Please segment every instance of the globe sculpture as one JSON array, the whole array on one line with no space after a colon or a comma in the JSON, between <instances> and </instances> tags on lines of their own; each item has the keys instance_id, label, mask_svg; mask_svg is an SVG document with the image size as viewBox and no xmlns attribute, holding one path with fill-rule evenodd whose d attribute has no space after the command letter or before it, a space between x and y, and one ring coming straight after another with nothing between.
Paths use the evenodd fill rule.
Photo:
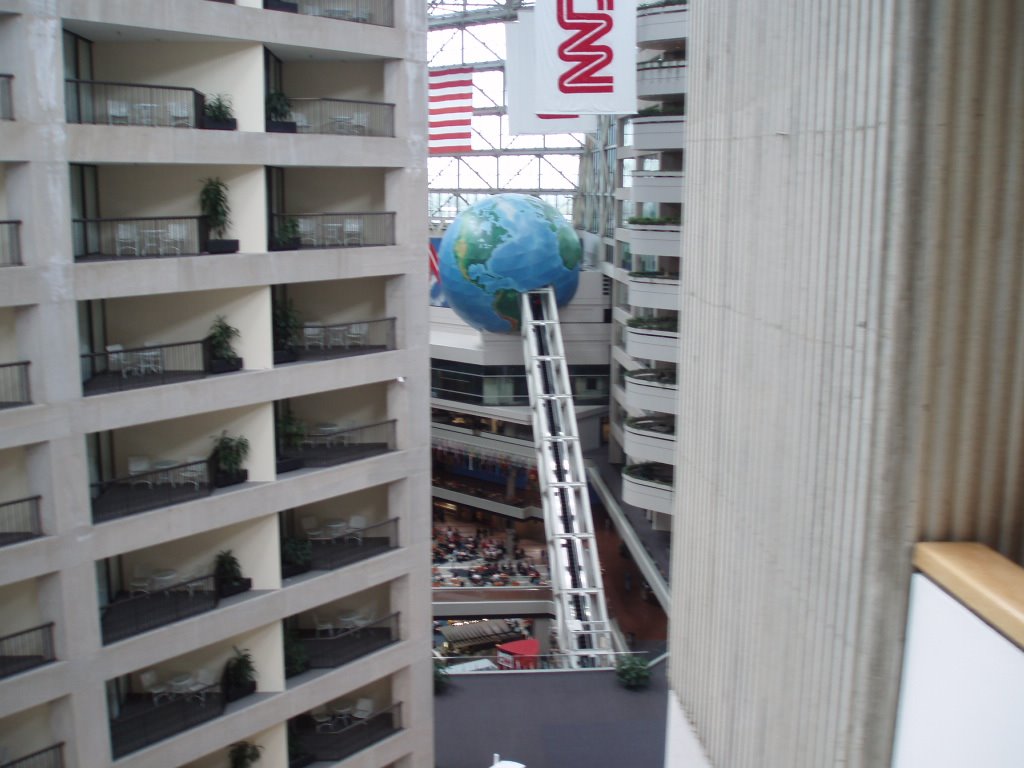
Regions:
<instances>
[{"instance_id":1,"label":"globe sculpture","mask_svg":"<svg viewBox=\"0 0 1024 768\"><path fill-rule=\"evenodd\" d=\"M571 300L577 289L581 257L581 248L577 235L562 215L551 205L528 195L507 193L492 196L463 211L450 225L441 242L439 253L439 272L444 293L450 305L463 320L477 329L500 333L518 333L520 329L520 293L550 285L554 288L557 304L562 307Z\"/></svg>"}]
</instances>

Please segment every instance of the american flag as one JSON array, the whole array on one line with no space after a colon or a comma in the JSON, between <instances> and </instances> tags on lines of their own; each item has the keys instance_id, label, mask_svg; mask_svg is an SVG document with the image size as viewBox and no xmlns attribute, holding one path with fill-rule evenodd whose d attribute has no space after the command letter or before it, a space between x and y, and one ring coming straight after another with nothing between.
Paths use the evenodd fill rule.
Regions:
<instances>
[{"instance_id":1,"label":"american flag","mask_svg":"<svg viewBox=\"0 0 1024 768\"><path fill-rule=\"evenodd\" d=\"M429 150L431 154L465 152L471 151L472 83L472 68L462 68L432 70L429 74Z\"/></svg>"}]
</instances>

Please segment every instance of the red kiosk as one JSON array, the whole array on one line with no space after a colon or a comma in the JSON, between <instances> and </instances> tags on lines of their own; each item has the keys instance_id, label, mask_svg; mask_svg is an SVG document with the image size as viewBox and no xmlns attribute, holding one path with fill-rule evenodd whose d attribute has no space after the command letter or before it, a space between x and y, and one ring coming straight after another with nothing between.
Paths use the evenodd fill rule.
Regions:
<instances>
[{"instance_id":1,"label":"red kiosk","mask_svg":"<svg viewBox=\"0 0 1024 768\"><path fill-rule=\"evenodd\" d=\"M528 638L502 644L495 647L497 653L496 662L499 669L509 669L520 670L537 669L539 665L540 642L533 638Z\"/></svg>"}]
</instances>

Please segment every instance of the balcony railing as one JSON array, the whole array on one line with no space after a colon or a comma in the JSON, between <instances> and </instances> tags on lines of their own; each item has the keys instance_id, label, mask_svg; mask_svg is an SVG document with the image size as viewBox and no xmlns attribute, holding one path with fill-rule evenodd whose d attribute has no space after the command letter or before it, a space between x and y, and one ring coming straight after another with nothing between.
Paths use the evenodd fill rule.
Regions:
<instances>
[{"instance_id":1,"label":"balcony railing","mask_svg":"<svg viewBox=\"0 0 1024 768\"><path fill-rule=\"evenodd\" d=\"M62 742L22 757L0 764L0 768L61 768L65 765L63 753L64 743Z\"/></svg>"},{"instance_id":2,"label":"balcony railing","mask_svg":"<svg viewBox=\"0 0 1024 768\"><path fill-rule=\"evenodd\" d=\"M72 225L74 260L134 258L199 255L204 247L205 227L201 226L202 218L193 216L178 217L74 219Z\"/></svg>"},{"instance_id":3,"label":"balcony railing","mask_svg":"<svg viewBox=\"0 0 1024 768\"><path fill-rule=\"evenodd\" d=\"M154 469L91 484L92 514L94 524L207 496L212 492L210 461L205 459L200 461L177 463L169 462L163 467L159 461Z\"/></svg>"},{"instance_id":4,"label":"balcony railing","mask_svg":"<svg viewBox=\"0 0 1024 768\"><path fill-rule=\"evenodd\" d=\"M83 378L83 391L86 396L192 380L205 377L210 372L210 346L207 340L149 345L144 347L111 349L105 352L80 355Z\"/></svg>"},{"instance_id":5,"label":"balcony railing","mask_svg":"<svg viewBox=\"0 0 1024 768\"><path fill-rule=\"evenodd\" d=\"M213 575L207 575L172 584L166 587L112 602L101 607L101 623L103 643L109 644L143 632L213 610L217 607L219 600Z\"/></svg>"},{"instance_id":6,"label":"balcony railing","mask_svg":"<svg viewBox=\"0 0 1024 768\"><path fill-rule=\"evenodd\" d=\"M6 677L55 661L53 637L54 624L52 622L0 638L0 678Z\"/></svg>"},{"instance_id":7,"label":"balcony railing","mask_svg":"<svg viewBox=\"0 0 1024 768\"><path fill-rule=\"evenodd\" d=\"M333 466L377 455L395 450L395 419L373 424L343 429L332 423L321 423L309 429L299 445L286 448L279 457L279 474L282 461L289 464L288 471L306 468Z\"/></svg>"},{"instance_id":8,"label":"balcony railing","mask_svg":"<svg viewBox=\"0 0 1024 768\"><path fill-rule=\"evenodd\" d=\"M395 245L394 212L347 213L279 214L272 214L272 250L317 249Z\"/></svg>"},{"instance_id":9,"label":"balcony railing","mask_svg":"<svg viewBox=\"0 0 1024 768\"><path fill-rule=\"evenodd\" d=\"M66 79L66 119L68 123L197 128L200 124L205 100L203 94L194 89L168 86Z\"/></svg>"},{"instance_id":10,"label":"balcony railing","mask_svg":"<svg viewBox=\"0 0 1024 768\"><path fill-rule=\"evenodd\" d=\"M319 633L317 637L304 637L300 641L308 653L309 668L335 668L380 649L397 641L399 637L399 613L396 612L364 627L339 630L329 637Z\"/></svg>"},{"instance_id":11,"label":"balcony railing","mask_svg":"<svg viewBox=\"0 0 1024 768\"><path fill-rule=\"evenodd\" d=\"M361 538L340 536L334 540L326 539L319 539L311 542L311 554L310 569L326 571L335 570L397 548L399 544L398 535L398 517L383 522L368 526L363 530Z\"/></svg>"},{"instance_id":12,"label":"balcony railing","mask_svg":"<svg viewBox=\"0 0 1024 768\"><path fill-rule=\"evenodd\" d=\"M164 698L157 704L149 694L129 696L121 705L119 715L109 721L112 752L115 759L221 716L226 708L223 694L218 692L207 692L203 697L183 696Z\"/></svg>"},{"instance_id":13,"label":"balcony railing","mask_svg":"<svg viewBox=\"0 0 1024 768\"><path fill-rule=\"evenodd\" d=\"M7 502L0 503L0 546L11 544L42 536L39 505L41 496L34 496Z\"/></svg>"},{"instance_id":14,"label":"balcony railing","mask_svg":"<svg viewBox=\"0 0 1024 768\"><path fill-rule=\"evenodd\" d=\"M0 74L0 120L14 120L12 93L13 76L9 74Z\"/></svg>"},{"instance_id":15,"label":"balcony railing","mask_svg":"<svg viewBox=\"0 0 1024 768\"><path fill-rule=\"evenodd\" d=\"M22 265L19 230L21 222L16 220L0 221L0 267L15 266Z\"/></svg>"},{"instance_id":16,"label":"balcony railing","mask_svg":"<svg viewBox=\"0 0 1024 768\"><path fill-rule=\"evenodd\" d=\"M16 362L14 363L0 364L0 409L14 407L31 404L28 371L30 362Z\"/></svg>"},{"instance_id":17,"label":"balcony railing","mask_svg":"<svg viewBox=\"0 0 1024 768\"><path fill-rule=\"evenodd\" d=\"M290 342L290 347L298 359L324 359L377 352L395 349L395 318L385 318L377 320L371 320L334 324L306 323Z\"/></svg>"},{"instance_id":18,"label":"balcony railing","mask_svg":"<svg viewBox=\"0 0 1024 768\"><path fill-rule=\"evenodd\" d=\"M671 488L673 484L673 466L657 462L647 462L643 463L626 465L622 471L625 476L635 479L657 484Z\"/></svg>"},{"instance_id":19,"label":"balcony railing","mask_svg":"<svg viewBox=\"0 0 1024 768\"><path fill-rule=\"evenodd\" d=\"M292 0L297 4L299 13L314 16L390 27L394 27L394 9L393 0Z\"/></svg>"},{"instance_id":20,"label":"balcony railing","mask_svg":"<svg viewBox=\"0 0 1024 768\"><path fill-rule=\"evenodd\" d=\"M297 123L297 132L339 135L382 137L395 137L394 105L389 103L329 98L300 98L290 98L292 115L289 119Z\"/></svg>"},{"instance_id":21,"label":"balcony railing","mask_svg":"<svg viewBox=\"0 0 1024 768\"><path fill-rule=\"evenodd\" d=\"M402 727L400 701L372 714L364 720L341 717L335 718L327 728L319 727L310 716L300 716L289 724L294 726L289 729L289 752L301 756L311 756L314 762L338 762L398 732Z\"/></svg>"}]
</instances>

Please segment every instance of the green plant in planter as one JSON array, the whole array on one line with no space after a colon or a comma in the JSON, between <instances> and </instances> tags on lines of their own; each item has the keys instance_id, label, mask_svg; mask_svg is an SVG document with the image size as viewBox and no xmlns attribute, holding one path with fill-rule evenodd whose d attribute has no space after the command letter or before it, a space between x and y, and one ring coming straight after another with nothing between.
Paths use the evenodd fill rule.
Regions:
<instances>
[{"instance_id":1,"label":"green plant in planter","mask_svg":"<svg viewBox=\"0 0 1024 768\"><path fill-rule=\"evenodd\" d=\"M230 206L228 200L228 185L218 178L211 177L203 180L199 198L200 210L206 221L210 232L218 238L223 238L230 220Z\"/></svg>"},{"instance_id":2,"label":"green plant in planter","mask_svg":"<svg viewBox=\"0 0 1024 768\"><path fill-rule=\"evenodd\" d=\"M292 246L299 238L299 227L298 220L294 217L289 216L279 220L275 237L275 241L278 246L283 248Z\"/></svg>"},{"instance_id":3,"label":"green plant in planter","mask_svg":"<svg viewBox=\"0 0 1024 768\"><path fill-rule=\"evenodd\" d=\"M651 675L648 662L645 657L634 654L629 654L620 657L616 665L616 673L619 680L627 689L634 690L645 688L649 685Z\"/></svg>"},{"instance_id":4,"label":"green plant in planter","mask_svg":"<svg viewBox=\"0 0 1024 768\"><path fill-rule=\"evenodd\" d=\"M310 564L312 559L312 546L310 540L293 537L283 537L281 544L281 557L283 562L289 564L297 566L306 566Z\"/></svg>"},{"instance_id":5,"label":"green plant in planter","mask_svg":"<svg viewBox=\"0 0 1024 768\"><path fill-rule=\"evenodd\" d=\"M232 550L223 550L217 554L215 561L214 576L219 580L232 581L237 580L242 578L242 572L239 560L233 554Z\"/></svg>"},{"instance_id":6,"label":"green plant in planter","mask_svg":"<svg viewBox=\"0 0 1024 768\"><path fill-rule=\"evenodd\" d=\"M298 418L289 410L276 421L276 433L282 449L286 450L290 448L294 448L299 445L306 432L306 428L304 422Z\"/></svg>"},{"instance_id":7,"label":"green plant in planter","mask_svg":"<svg viewBox=\"0 0 1024 768\"><path fill-rule=\"evenodd\" d=\"M231 745L229 753L230 768L248 768L260 760L263 747L246 741L242 741Z\"/></svg>"},{"instance_id":8,"label":"green plant in planter","mask_svg":"<svg viewBox=\"0 0 1024 768\"><path fill-rule=\"evenodd\" d=\"M300 674L309 668L309 655L307 650L293 630L286 630L284 637L283 652L286 678Z\"/></svg>"},{"instance_id":9,"label":"green plant in planter","mask_svg":"<svg viewBox=\"0 0 1024 768\"><path fill-rule=\"evenodd\" d=\"M224 315L218 315L208 331L211 347L211 354L214 359L225 360L231 360L238 357L233 347L233 341L240 338L240 331L235 327L229 324Z\"/></svg>"},{"instance_id":10,"label":"green plant in planter","mask_svg":"<svg viewBox=\"0 0 1024 768\"><path fill-rule=\"evenodd\" d=\"M291 348L294 344L302 325L300 316L293 303L290 299L285 299L273 303L272 314L273 338L274 349L282 350Z\"/></svg>"},{"instance_id":11,"label":"green plant in planter","mask_svg":"<svg viewBox=\"0 0 1024 768\"><path fill-rule=\"evenodd\" d=\"M234 646L234 656L226 663L224 671L224 683L226 688L237 690L250 688L256 679L256 671L254 662L251 652L247 649L240 649Z\"/></svg>"},{"instance_id":12,"label":"green plant in planter","mask_svg":"<svg viewBox=\"0 0 1024 768\"><path fill-rule=\"evenodd\" d=\"M237 475L241 470L243 464L249 453L250 445L248 439L243 436L235 437L229 437L225 430L219 437L215 438L215 451L217 455L217 468L222 472L229 475Z\"/></svg>"},{"instance_id":13,"label":"green plant in planter","mask_svg":"<svg viewBox=\"0 0 1024 768\"><path fill-rule=\"evenodd\" d=\"M204 104L204 114L211 119L221 121L229 120L234 118L232 105L229 97L222 94L215 94L206 97Z\"/></svg>"},{"instance_id":14,"label":"green plant in planter","mask_svg":"<svg viewBox=\"0 0 1024 768\"><path fill-rule=\"evenodd\" d=\"M287 121L291 113L291 106L290 101L284 93L277 91L269 93L266 97L266 116L268 120L277 121Z\"/></svg>"}]
</instances>

